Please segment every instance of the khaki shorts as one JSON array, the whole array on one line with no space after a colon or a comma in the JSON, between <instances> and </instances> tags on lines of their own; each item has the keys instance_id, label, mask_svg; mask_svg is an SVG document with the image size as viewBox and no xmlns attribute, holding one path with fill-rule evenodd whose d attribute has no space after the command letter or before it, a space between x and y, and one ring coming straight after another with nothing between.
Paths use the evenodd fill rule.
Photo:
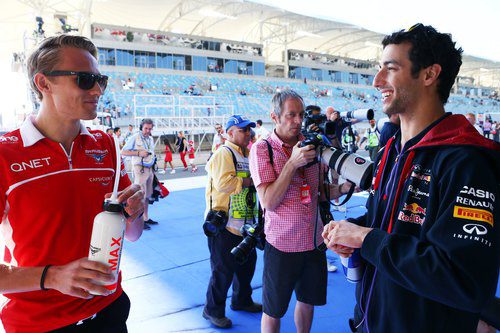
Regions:
<instances>
[{"instance_id":1,"label":"khaki shorts","mask_svg":"<svg viewBox=\"0 0 500 333\"><path fill-rule=\"evenodd\" d=\"M139 184L142 190L145 194L145 199L147 199L152 195L153 189L152 187L154 174L152 168L148 167L143 167L139 165L134 165L133 167L134 179L134 184ZM145 172L141 172L142 169Z\"/></svg>"}]
</instances>

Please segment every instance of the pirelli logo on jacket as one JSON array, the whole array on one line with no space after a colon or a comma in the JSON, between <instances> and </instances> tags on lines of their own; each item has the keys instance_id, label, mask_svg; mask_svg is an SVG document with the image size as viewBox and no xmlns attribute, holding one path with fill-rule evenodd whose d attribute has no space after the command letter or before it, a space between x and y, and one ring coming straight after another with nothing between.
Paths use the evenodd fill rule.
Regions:
<instances>
[{"instance_id":1,"label":"pirelli logo on jacket","mask_svg":"<svg viewBox=\"0 0 500 333\"><path fill-rule=\"evenodd\" d=\"M477 221L486 223L493 227L494 221L493 212L495 200L495 196L493 193L486 190L469 186L463 186L459 194L456 199L456 204L453 209L453 217L468 220Z\"/></svg>"},{"instance_id":2,"label":"pirelli logo on jacket","mask_svg":"<svg viewBox=\"0 0 500 333\"><path fill-rule=\"evenodd\" d=\"M454 206L453 217L481 222L485 222L493 226L493 214L490 212L485 210L458 206Z\"/></svg>"}]
</instances>

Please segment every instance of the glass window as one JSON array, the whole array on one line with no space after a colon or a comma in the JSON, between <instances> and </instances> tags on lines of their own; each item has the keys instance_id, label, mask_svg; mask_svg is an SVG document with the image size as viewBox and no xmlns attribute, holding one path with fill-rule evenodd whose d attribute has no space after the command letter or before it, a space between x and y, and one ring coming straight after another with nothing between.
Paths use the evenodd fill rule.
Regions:
<instances>
[{"instance_id":1,"label":"glass window","mask_svg":"<svg viewBox=\"0 0 500 333\"><path fill-rule=\"evenodd\" d=\"M186 56L182 55L173 54L173 69L178 70L185 70L185 57Z\"/></svg>"},{"instance_id":2,"label":"glass window","mask_svg":"<svg viewBox=\"0 0 500 333\"><path fill-rule=\"evenodd\" d=\"M134 66L134 52L130 50L122 50L118 49L117 52L117 65L120 66Z\"/></svg>"},{"instance_id":3,"label":"glass window","mask_svg":"<svg viewBox=\"0 0 500 333\"><path fill-rule=\"evenodd\" d=\"M319 69L312 69L311 71L312 79L317 81L321 81L322 79L322 71Z\"/></svg>"},{"instance_id":4,"label":"glass window","mask_svg":"<svg viewBox=\"0 0 500 333\"><path fill-rule=\"evenodd\" d=\"M148 67L151 68L156 68L156 57L154 52L147 52L148 54Z\"/></svg>"},{"instance_id":5,"label":"glass window","mask_svg":"<svg viewBox=\"0 0 500 333\"><path fill-rule=\"evenodd\" d=\"M265 67L264 63L260 62L254 62L253 65L253 69L254 75L264 76L265 74Z\"/></svg>"},{"instance_id":6,"label":"glass window","mask_svg":"<svg viewBox=\"0 0 500 333\"><path fill-rule=\"evenodd\" d=\"M135 51L134 64L135 67L147 67L147 57L145 56L145 52L139 51Z\"/></svg>"},{"instance_id":7,"label":"glass window","mask_svg":"<svg viewBox=\"0 0 500 333\"><path fill-rule=\"evenodd\" d=\"M157 53L156 56L156 63L158 68L163 68L172 69L172 56L171 54L161 53Z\"/></svg>"},{"instance_id":8,"label":"glass window","mask_svg":"<svg viewBox=\"0 0 500 333\"><path fill-rule=\"evenodd\" d=\"M246 62L247 72L248 75L253 75L254 73L253 66L253 62L249 61L251 62Z\"/></svg>"},{"instance_id":9,"label":"glass window","mask_svg":"<svg viewBox=\"0 0 500 333\"><path fill-rule=\"evenodd\" d=\"M193 56L193 70L198 71L207 71L207 58L205 57Z\"/></svg>"},{"instance_id":10,"label":"glass window","mask_svg":"<svg viewBox=\"0 0 500 333\"><path fill-rule=\"evenodd\" d=\"M98 48L98 54L99 64L104 65L109 65L113 66L117 64L116 63L115 49L107 48Z\"/></svg>"},{"instance_id":11,"label":"glass window","mask_svg":"<svg viewBox=\"0 0 500 333\"><path fill-rule=\"evenodd\" d=\"M245 61L238 61L238 66L237 70L238 74L246 75L250 74L248 73L248 69L247 62Z\"/></svg>"},{"instance_id":12,"label":"glass window","mask_svg":"<svg viewBox=\"0 0 500 333\"><path fill-rule=\"evenodd\" d=\"M192 69L192 56L190 56L186 55L185 57L184 55L185 63L185 70L191 71Z\"/></svg>"},{"instance_id":13,"label":"glass window","mask_svg":"<svg viewBox=\"0 0 500 333\"><path fill-rule=\"evenodd\" d=\"M227 60L227 59L225 60L224 71L226 73L238 73L238 61L234 60Z\"/></svg>"},{"instance_id":14,"label":"glass window","mask_svg":"<svg viewBox=\"0 0 500 333\"><path fill-rule=\"evenodd\" d=\"M354 84L358 84L358 74L356 73L349 73L349 83Z\"/></svg>"}]
</instances>

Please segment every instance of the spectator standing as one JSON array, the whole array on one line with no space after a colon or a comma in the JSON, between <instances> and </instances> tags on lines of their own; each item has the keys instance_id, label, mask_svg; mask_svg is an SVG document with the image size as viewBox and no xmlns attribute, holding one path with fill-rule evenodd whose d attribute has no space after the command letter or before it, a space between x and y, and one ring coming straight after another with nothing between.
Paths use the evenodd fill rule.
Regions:
<instances>
[{"instance_id":1,"label":"spectator standing","mask_svg":"<svg viewBox=\"0 0 500 333\"><path fill-rule=\"evenodd\" d=\"M474 126L474 127L477 131L479 133L482 135L484 135L483 129L476 123L476 117L474 113L468 113L465 115L466 119L470 122L470 124Z\"/></svg>"},{"instance_id":2,"label":"spectator standing","mask_svg":"<svg viewBox=\"0 0 500 333\"><path fill-rule=\"evenodd\" d=\"M499 141L500 143L500 122L495 121L493 124L493 125L492 133L494 130L493 137L494 141L498 143Z\"/></svg>"},{"instance_id":3,"label":"spectator standing","mask_svg":"<svg viewBox=\"0 0 500 333\"><path fill-rule=\"evenodd\" d=\"M95 119L97 102L106 89L108 77L100 74L98 68L97 47L85 37L62 34L42 40L27 60L27 70L31 87L41 103L38 115L28 117L20 128L6 135L10 140L0 141L0 169L2 173L0 206L3 237L5 241L6 263L0 265L0 291L8 300L1 309L1 318L5 332L45 332L54 330L66 332L84 331L105 332L127 332L126 323L130 307L130 300L122 289L119 277L116 291L112 294L102 284L108 284L115 279L109 266L87 259L94 217L102 211L103 200L112 190L114 177L120 177L120 193L118 199L120 203L127 203L126 210L130 216L127 220L125 238L131 241L137 240L142 234L142 193L137 185L130 186L130 181L125 173L115 174L116 162L114 141L102 131L88 131L80 121ZM20 161L37 164L38 168L22 169Z\"/></svg>"},{"instance_id":4,"label":"spectator standing","mask_svg":"<svg viewBox=\"0 0 500 333\"><path fill-rule=\"evenodd\" d=\"M188 166L185 159L188 149L188 143L183 131L179 131L176 144L177 150L179 152L180 158L182 162L184 167L184 171L188 171Z\"/></svg>"},{"instance_id":5,"label":"spectator standing","mask_svg":"<svg viewBox=\"0 0 500 333\"><path fill-rule=\"evenodd\" d=\"M134 133L134 127L132 124L128 124L128 129L124 137L123 141L123 145L125 145L125 144L128 140ZM125 170L128 172L132 172L132 166L131 157L127 156L122 156L125 166Z\"/></svg>"},{"instance_id":6,"label":"spectator standing","mask_svg":"<svg viewBox=\"0 0 500 333\"><path fill-rule=\"evenodd\" d=\"M483 124L483 128L484 136L489 139L490 139L490 133L492 129L492 124L489 118L486 117L484 122Z\"/></svg>"},{"instance_id":7,"label":"spectator standing","mask_svg":"<svg viewBox=\"0 0 500 333\"><path fill-rule=\"evenodd\" d=\"M124 137L124 142L127 142L130 137L134 134L134 126L131 124L128 125L128 130Z\"/></svg>"},{"instance_id":8,"label":"spectator standing","mask_svg":"<svg viewBox=\"0 0 500 333\"><path fill-rule=\"evenodd\" d=\"M221 124L217 123L215 126L216 133L214 134L212 146L212 154L215 153L216 150L223 145L227 137Z\"/></svg>"},{"instance_id":9,"label":"spectator standing","mask_svg":"<svg viewBox=\"0 0 500 333\"><path fill-rule=\"evenodd\" d=\"M214 325L221 328L228 328L232 326L232 321L224 315L228 288L233 284L233 292L231 300L231 308L236 311L243 311L257 313L262 311L262 306L252 300L252 288L250 284L254 274L257 256L255 249L252 250L246 262L239 265L230 251L243 240L240 230L245 223L251 223L257 216L256 197L249 171L247 146L249 142L251 127L255 127L255 123L240 115L234 115L229 118L226 127L228 137L223 146L215 152L207 164L208 182L206 188L206 208L205 217L211 211L223 211L228 217L226 227L216 235L208 237L208 243L212 273L207 291L206 302L202 316ZM247 197L254 203L253 207L248 205Z\"/></svg>"},{"instance_id":10,"label":"spectator standing","mask_svg":"<svg viewBox=\"0 0 500 333\"><path fill-rule=\"evenodd\" d=\"M113 137L116 138L120 145L120 150L123 147L124 143L124 141L121 135L121 131L120 127L117 127L113 128Z\"/></svg>"},{"instance_id":11,"label":"spectator standing","mask_svg":"<svg viewBox=\"0 0 500 333\"><path fill-rule=\"evenodd\" d=\"M191 171L192 173L196 172L198 168L197 167L195 164L195 152L194 141L190 140L188 142L188 153L189 163L191 167Z\"/></svg>"},{"instance_id":12,"label":"spectator standing","mask_svg":"<svg viewBox=\"0 0 500 333\"><path fill-rule=\"evenodd\" d=\"M149 218L148 210L149 202L153 189L154 167L156 163L156 158L154 150L154 141L152 136L152 132L154 124L151 118L146 118L141 121L139 132L131 136L126 143L122 150L123 155L132 157L133 172L134 178L134 183L140 186L145 194L144 201L144 212L143 216L144 222L144 229L149 231L151 225L156 225L158 222Z\"/></svg>"},{"instance_id":13,"label":"spectator standing","mask_svg":"<svg viewBox=\"0 0 500 333\"><path fill-rule=\"evenodd\" d=\"M256 134L254 130L252 128L250 131L250 139L249 143L247 147L249 151L250 151L253 144L257 141L256 138Z\"/></svg>"},{"instance_id":14,"label":"spectator standing","mask_svg":"<svg viewBox=\"0 0 500 333\"><path fill-rule=\"evenodd\" d=\"M175 169L172 162L173 160L173 156L172 151L170 147L170 143L168 139L165 137L164 143L165 145L165 152L164 165L163 174L166 173L167 166L167 162L170 165L171 169L170 175L171 174L175 174Z\"/></svg>"},{"instance_id":15,"label":"spectator standing","mask_svg":"<svg viewBox=\"0 0 500 333\"><path fill-rule=\"evenodd\" d=\"M256 136L256 140L264 139L268 138L270 134L269 130L268 130L264 127L261 119L258 119L256 122L256 127L255 132Z\"/></svg>"},{"instance_id":16,"label":"spectator standing","mask_svg":"<svg viewBox=\"0 0 500 333\"><path fill-rule=\"evenodd\" d=\"M444 107L461 65L461 49L456 49L450 35L437 32L433 27L417 24L409 29L397 32L384 38L380 67L373 84L382 94L384 114L398 113L401 120L401 132L388 142L382 154L377 157L374 180L367 203L368 213L356 219L333 221L326 227L323 235L328 246L342 256L349 256L354 249L359 249L366 266L362 281L357 286L355 316L349 325L361 332L476 332L480 313L494 297L497 284L499 255L498 246L499 201L494 199L499 197L500 146L481 136L463 116L444 112ZM400 306L410 306L412 311L393 311ZM443 315L449 319L443 322Z\"/></svg>"}]
</instances>

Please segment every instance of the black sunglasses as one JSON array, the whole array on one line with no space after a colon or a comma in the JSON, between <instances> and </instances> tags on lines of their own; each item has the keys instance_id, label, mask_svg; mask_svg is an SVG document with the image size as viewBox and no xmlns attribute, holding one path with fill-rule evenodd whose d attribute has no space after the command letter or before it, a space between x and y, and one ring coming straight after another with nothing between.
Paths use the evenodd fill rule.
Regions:
<instances>
[{"instance_id":1,"label":"black sunglasses","mask_svg":"<svg viewBox=\"0 0 500 333\"><path fill-rule=\"evenodd\" d=\"M52 71L44 73L47 76L67 76L76 75L76 82L79 88L83 90L89 90L93 88L96 82L97 82L99 86L103 91L107 88L108 76L104 75L87 72L65 71Z\"/></svg>"},{"instance_id":2,"label":"black sunglasses","mask_svg":"<svg viewBox=\"0 0 500 333\"><path fill-rule=\"evenodd\" d=\"M429 37L429 32L433 32L430 29L421 23L417 23L415 24L409 28L401 31L402 33L409 34L413 34L417 35L420 33L422 33L427 43L427 47L430 51L432 58L432 64L436 64L438 59L431 44L432 39L430 35Z\"/></svg>"}]
</instances>

